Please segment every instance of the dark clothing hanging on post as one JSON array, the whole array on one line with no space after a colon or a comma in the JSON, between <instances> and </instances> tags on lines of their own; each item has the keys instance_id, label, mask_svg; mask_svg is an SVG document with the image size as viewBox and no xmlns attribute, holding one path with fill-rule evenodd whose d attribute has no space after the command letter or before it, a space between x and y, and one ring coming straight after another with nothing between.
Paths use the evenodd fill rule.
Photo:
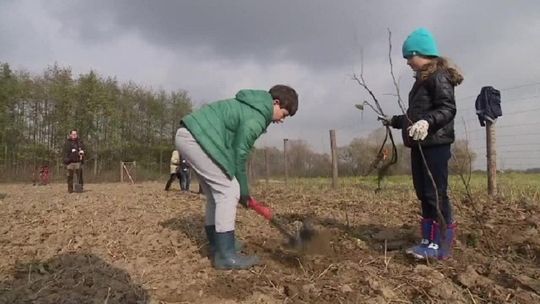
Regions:
<instances>
[{"instance_id":1,"label":"dark clothing hanging on post","mask_svg":"<svg viewBox=\"0 0 540 304\"><path fill-rule=\"evenodd\" d=\"M500 95L500 91L490 86L482 87L481 91L476 100L475 105L477 115L481 126L484 127L486 121L494 122L498 116L502 116L501 102Z\"/></svg>"}]
</instances>

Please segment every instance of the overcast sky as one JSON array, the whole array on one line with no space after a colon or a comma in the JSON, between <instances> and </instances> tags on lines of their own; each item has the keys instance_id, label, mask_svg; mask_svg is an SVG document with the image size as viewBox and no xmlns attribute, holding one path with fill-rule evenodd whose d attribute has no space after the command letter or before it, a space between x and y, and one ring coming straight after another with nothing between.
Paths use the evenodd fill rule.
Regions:
<instances>
[{"instance_id":1,"label":"overcast sky","mask_svg":"<svg viewBox=\"0 0 540 304\"><path fill-rule=\"evenodd\" d=\"M464 121L467 126L472 146L479 156L477 167L484 166L485 135L475 119L474 101L482 86L491 85L502 90L504 116L497 123L499 166L521 168L532 166L540 167L540 121L540 65L537 61L540 50L540 1L476 1L454 0L450 1L316 0L274 0L270 1L242 0L152 1L148 0L36 1L19 1L0 0L0 62L6 62L16 69L39 73L55 62L62 66L70 66L76 75L93 69L104 76L115 76L121 81L133 81L156 89L187 90L196 105L233 96L241 88L269 89L272 85L280 83L291 85L300 95L299 113L281 126L271 126L267 134L258 140L257 146L273 145L281 147L283 138L305 139L315 151L329 151L328 129L336 129L338 145L347 145L352 138L369 134L379 126L374 112L361 113L352 106L370 97L350 78L354 72L359 73L363 54L364 75L370 87L380 99L384 111L389 115L399 113L389 72L387 27L392 30L394 71L399 79L402 95L405 99L412 84L412 73L401 56L401 44L408 34L418 27L427 27L434 33L441 53L454 61L464 73L465 82L456 89L458 109L457 125L458 137L465 138Z\"/></svg>"}]
</instances>

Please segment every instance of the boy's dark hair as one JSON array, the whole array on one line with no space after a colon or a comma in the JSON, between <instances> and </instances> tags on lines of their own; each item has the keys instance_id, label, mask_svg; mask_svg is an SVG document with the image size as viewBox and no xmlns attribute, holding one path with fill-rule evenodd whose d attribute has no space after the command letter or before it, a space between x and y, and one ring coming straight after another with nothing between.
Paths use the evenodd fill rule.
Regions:
<instances>
[{"instance_id":1,"label":"boy's dark hair","mask_svg":"<svg viewBox=\"0 0 540 304\"><path fill-rule=\"evenodd\" d=\"M294 89L288 86L284 85L274 85L269 91L273 99L279 99L280 107L285 109L289 112L289 116L294 116L298 108L298 95Z\"/></svg>"}]
</instances>

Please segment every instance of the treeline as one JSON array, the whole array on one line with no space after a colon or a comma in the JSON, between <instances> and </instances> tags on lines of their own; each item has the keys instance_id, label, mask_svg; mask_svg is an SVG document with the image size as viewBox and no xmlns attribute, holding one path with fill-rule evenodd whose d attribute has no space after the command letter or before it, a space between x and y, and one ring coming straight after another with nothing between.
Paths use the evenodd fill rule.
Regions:
<instances>
[{"instance_id":1,"label":"treeline","mask_svg":"<svg viewBox=\"0 0 540 304\"><path fill-rule=\"evenodd\" d=\"M339 176L360 176L368 174L377 175L377 168L390 160L392 148L388 142L385 148L388 153L387 160L377 163L378 167L373 166L379 150L385 135L385 130L381 128L375 130L366 137L353 139L349 144L338 148L338 168ZM287 157L288 176L293 177L331 177L331 156L327 154L314 152L304 140L288 140ZM282 149L271 147L254 149L250 160L249 171L252 177L259 179L266 178L267 172L270 178L279 178L285 175L285 157ZM452 146L453 157L449 163L449 169L452 174L468 174L471 170L471 164L475 159L476 155L468 149L467 141L459 140ZM388 170L388 175L410 174L410 149L396 142L398 157L398 162ZM400 136L400 132L395 132L394 137Z\"/></svg>"},{"instance_id":2,"label":"treeline","mask_svg":"<svg viewBox=\"0 0 540 304\"><path fill-rule=\"evenodd\" d=\"M89 177L103 175L109 173L118 175L119 161L137 160L138 170L157 172L168 164L176 130L182 116L192 111L192 102L187 92L183 90L168 92L161 90L157 91L132 83L120 83L114 78L102 76L93 71L75 77L70 69L56 65L48 67L41 75L35 75L22 71L13 71L6 62L0 65L0 162L3 180L27 179L36 167L46 165L58 168L57 175L61 175L61 151L70 129L77 129L87 148L86 173Z\"/></svg>"},{"instance_id":3,"label":"treeline","mask_svg":"<svg viewBox=\"0 0 540 304\"><path fill-rule=\"evenodd\" d=\"M85 175L89 181L118 181L120 161L137 161L137 179L152 179L168 175L170 154L174 146L174 136L181 118L192 111L193 105L188 93L183 90L168 92L161 90L157 91L132 83L120 83L114 78L102 76L93 71L75 77L70 69L56 65L50 66L39 75L34 75L21 71L13 71L6 63L0 65L0 164L2 171L0 181L30 180L40 166L49 165L56 179L63 179L62 149L70 129L77 129L81 138L87 146L86 151ZM370 170L384 136L384 128L378 128L367 137L354 139L348 145L338 148L338 167L340 176L359 176L370 172L375 175L377 170ZM289 140L287 158L289 177L331 177L331 157L327 154L314 152L304 140ZM267 164L269 176L273 178L283 177L285 173L283 150L274 147L256 149L252 152L249 169L253 178L266 178ZM466 148L466 142L460 141L454 145L455 158L451 164L453 172L466 171L474 157ZM398 163L389 169L389 174L409 174L409 150L398 143ZM391 151L389 144L386 150Z\"/></svg>"}]
</instances>

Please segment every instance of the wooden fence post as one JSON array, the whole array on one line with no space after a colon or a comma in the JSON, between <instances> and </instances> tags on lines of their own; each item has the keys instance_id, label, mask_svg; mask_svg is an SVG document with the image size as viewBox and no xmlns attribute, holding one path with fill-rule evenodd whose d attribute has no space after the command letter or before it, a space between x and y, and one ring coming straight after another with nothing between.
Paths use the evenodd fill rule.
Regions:
<instances>
[{"instance_id":1,"label":"wooden fence post","mask_svg":"<svg viewBox=\"0 0 540 304\"><path fill-rule=\"evenodd\" d=\"M337 188L338 180L338 164L337 155L336 138L336 134L335 130L330 130L330 141L331 147L332 167L332 188L336 189Z\"/></svg>"},{"instance_id":2,"label":"wooden fence post","mask_svg":"<svg viewBox=\"0 0 540 304\"><path fill-rule=\"evenodd\" d=\"M496 142L494 122L486 121L486 141L487 171L488 191L488 195L493 196L497 194L497 189L496 176L497 172L496 159L496 150L495 146Z\"/></svg>"}]
</instances>

